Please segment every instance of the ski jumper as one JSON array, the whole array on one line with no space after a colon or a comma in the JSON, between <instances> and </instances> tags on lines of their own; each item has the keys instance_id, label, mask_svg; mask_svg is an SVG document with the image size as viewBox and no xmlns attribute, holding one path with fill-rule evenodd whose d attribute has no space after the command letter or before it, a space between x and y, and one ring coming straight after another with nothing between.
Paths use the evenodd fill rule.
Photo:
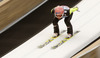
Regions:
<instances>
[{"instance_id":1,"label":"ski jumper","mask_svg":"<svg viewBox=\"0 0 100 58\"><path fill-rule=\"evenodd\" d=\"M57 33L59 36L59 25L58 24L59 20L62 20L60 19L65 18L64 21L67 27L67 33L73 35L73 29L72 25L70 21L73 15L73 12L78 10L78 8L77 7L71 8L70 8L67 6L58 6L54 7L51 11L51 13L55 14L54 15L53 23L54 29L54 33Z\"/></svg>"}]
</instances>

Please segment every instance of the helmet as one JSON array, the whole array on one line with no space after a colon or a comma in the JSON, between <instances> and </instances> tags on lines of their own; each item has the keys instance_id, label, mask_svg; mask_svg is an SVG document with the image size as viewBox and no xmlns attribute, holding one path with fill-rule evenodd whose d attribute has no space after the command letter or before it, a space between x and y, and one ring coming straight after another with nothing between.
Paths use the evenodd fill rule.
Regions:
<instances>
[{"instance_id":1,"label":"helmet","mask_svg":"<svg viewBox=\"0 0 100 58\"><path fill-rule=\"evenodd\" d=\"M57 17L59 19L61 19L64 13L64 10L62 6L59 6L55 7L54 11L55 9L54 15L55 13L55 17Z\"/></svg>"}]
</instances>

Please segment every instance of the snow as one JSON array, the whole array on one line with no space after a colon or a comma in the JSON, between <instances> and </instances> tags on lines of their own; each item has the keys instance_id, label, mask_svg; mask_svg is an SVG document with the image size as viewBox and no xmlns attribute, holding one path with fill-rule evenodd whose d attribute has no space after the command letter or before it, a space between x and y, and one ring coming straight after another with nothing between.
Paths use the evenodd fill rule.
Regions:
<instances>
[{"instance_id":1,"label":"snow","mask_svg":"<svg viewBox=\"0 0 100 58\"><path fill-rule=\"evenodd\" d=\"M100 12L99 10L100 8L100 0L83 0L77 5L75 5L79 7L80 12L75 12L71 21L71 22L73 26L74 31L75 31L79 30L80 32L73 37L62 45L56 49L52 50L54 49L51 49L51 47L58 43L60 41L67 35L66 32L62 34L62 35L46 46L41 49L37 48L39 45L43 43L51 37L53 33L53 29L52 26L53 28L52 24L51 24L42 31L36 35L34 36L30 39L15 49L4 56L1 58L69 58L79 51L93 41L98 37L99 37L100 33L100 25L99 27L100 23L99 24L100 20L100 14L99 16ZM60 31L63 30L67 29L66 28L66 27L64 23L63 18L59 23L60 27Z\"/></svg>"}]
</instances>

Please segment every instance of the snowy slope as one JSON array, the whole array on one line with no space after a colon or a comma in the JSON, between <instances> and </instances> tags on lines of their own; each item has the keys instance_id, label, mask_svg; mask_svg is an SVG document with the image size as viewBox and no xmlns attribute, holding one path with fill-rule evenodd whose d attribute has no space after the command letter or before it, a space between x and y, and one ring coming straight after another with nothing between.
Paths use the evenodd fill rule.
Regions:
<instances>
[{"instance_id":1,"label":"snowy slope","mask_svg":"<svg viewBox=\"0 0 100 58\"><path fill-rule=\"evenodd\" d=\"M100 8L100 0L85 0L81 1L77 6L79 7L80 12L75 12L73 17L71 21L73 25L74 31L79 30L81 31L72 38L61 46L56 49L52 50L54 49L51 49L52 46L56 44L61 40L67 35L66 32L64 33L59 37L52 42L48 45L41 49L40 49L36 47L43 43L52 36L53 32L53 28L52 24L47 27L42 31L41 32L30 39L23 44L21 45L17 48L12 51L1 58L69 58L79 51L93 41L100 35L100 25L99 27L100 23L99 24L100 20L100 14L99 16L100 12L99 10ZM66 28L65 24L64 23L63 18L59 23L60 27L60 31L63 30L67 29Z\"/></svg>"}]
</instances>

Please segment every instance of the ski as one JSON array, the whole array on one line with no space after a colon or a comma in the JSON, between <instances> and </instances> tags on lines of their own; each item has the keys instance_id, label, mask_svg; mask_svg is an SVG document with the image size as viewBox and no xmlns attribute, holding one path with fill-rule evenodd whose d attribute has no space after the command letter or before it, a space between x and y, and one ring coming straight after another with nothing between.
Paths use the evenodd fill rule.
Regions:
<instances>
[{"instance_id":1,"label":"ski","mask_svg":"<svg viewBox=\"0 0 100 58\"><path fill-rule=\"evenodd\" d=\"M66 30L62 30L64 31L61 31L61 33L58 37L54 38L52 37L49 39L43 44L39 46L38 47L38 48L42 48L47 45L55 39L59 37L59 36L65 32L66 32Z\"/></svg>"},{"instance_id":2,"label":"ski","mask_svg":"<svg viewBox=\"0 0 100 58\"><path fill-rule=\"evenodd\" d=\"M56 45L51 48L54 49L55 49L60 46L64 43L70 39L78 33L80 32L78 31L76 31L73 36L69 38L65 38L62 40Z\"/></svg>"}]
</instances>

